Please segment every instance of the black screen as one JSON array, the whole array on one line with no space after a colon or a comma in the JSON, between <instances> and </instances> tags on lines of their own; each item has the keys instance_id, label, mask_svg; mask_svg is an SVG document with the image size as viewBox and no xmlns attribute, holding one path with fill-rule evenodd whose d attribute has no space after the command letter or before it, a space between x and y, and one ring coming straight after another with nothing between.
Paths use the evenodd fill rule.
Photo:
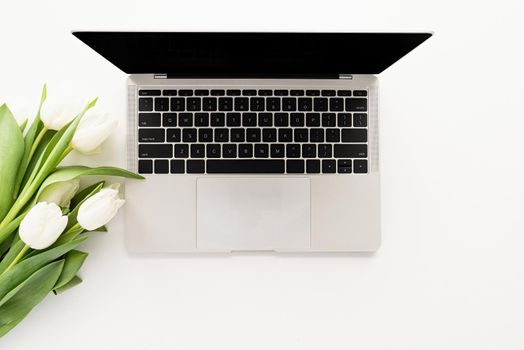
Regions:
<instances>
[{"instance_id":1,"label":"black screen","mask_svg":"<svg viewBox=\"0 0 524 350\"><path fill-rule=\"evenodd\" d=\"M166 73L173 76L188 77L231 77L238 76L255 77L286 76L307 77L338 76L338 74L375 74L380 73L432 35L428 33L267 33L215 32L211 33L199 32L74 32L73 34L124 72L131 74L146 73Z\"/></svg>"}]
</instances>

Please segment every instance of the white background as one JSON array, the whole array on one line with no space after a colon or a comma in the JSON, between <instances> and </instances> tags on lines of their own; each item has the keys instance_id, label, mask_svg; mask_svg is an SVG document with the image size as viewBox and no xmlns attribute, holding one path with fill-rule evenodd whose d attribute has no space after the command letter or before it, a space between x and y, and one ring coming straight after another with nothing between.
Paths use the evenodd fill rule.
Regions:
<instances>
[{"instance_id":1,"label":"white background","mask_svg":"<svg viewBox=\"0 0 524 350\"><path fill-rule=\"evenodd\" d=\"M126 91L125 75L70 35L71 29L218 30L392 31L435 30L435 36L381 75L381 163L383 203L383 247L374 255L353 255L284 257L262 254L207 257L167 256L132 257L124 250L122 216L112 221L109 234L95 234L83 248L91 253L82 271L83 284L58 297L50 295L21 325L0 341L0 348L14 350L53 349L353 349L524 349L524 155L524 83L524 6L522 0L476 1L302 1L294 3L280 0L248 1L47 1L3 1L0 7L0 99L15 104L24 97L35 107L43 82L49 83L49 99L67 96L100 97L100 104L120 121L118 132L105 146L105 154L86 159L74 155L67 161L125 166L124 139Z\"/></svg>"}]
</instances>

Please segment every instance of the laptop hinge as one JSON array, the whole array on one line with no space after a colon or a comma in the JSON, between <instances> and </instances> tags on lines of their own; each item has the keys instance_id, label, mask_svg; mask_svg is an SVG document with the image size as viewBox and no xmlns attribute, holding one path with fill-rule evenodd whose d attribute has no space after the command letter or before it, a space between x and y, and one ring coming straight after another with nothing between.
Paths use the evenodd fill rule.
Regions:
<instances>
[{"instance_id":1,"label":"laptop hinge","mask_svg":"<svg viewBox=\"0 0 524 350\"><path fill-rule=\"evenodd\" d=\"M351 80L353 79L353 75L349 74L339 74L339 79L347 79Z\"/></svg>"},{"instance_id":2,"label":"laptop hinge","mask_svg":"<svg viewBox=\"0 0 524 350\"><path fill-rule=\"evenodd\" d=\"M167 74L163 73L164 74L154 74L154 79L167 79Z\"/></svg>"}]
</instances>

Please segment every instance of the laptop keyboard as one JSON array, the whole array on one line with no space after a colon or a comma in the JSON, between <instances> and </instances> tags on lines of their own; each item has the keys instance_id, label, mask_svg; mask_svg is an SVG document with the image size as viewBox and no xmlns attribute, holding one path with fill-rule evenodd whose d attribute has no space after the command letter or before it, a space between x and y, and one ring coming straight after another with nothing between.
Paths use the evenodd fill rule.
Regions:
<instances>
[{"instance_id":1,"label":"laptop keyboard","mask_svg":"<svg viewBox=\"0 0 524 350\"><path fill-rule=\"evenodd\" d=\"M138 172L142 174L263 174L364 174L368 172L368 107L367 90L335 90L239 89L179 89L147 90L141 89L138 93Z\"/></svg>"}]
</instances>

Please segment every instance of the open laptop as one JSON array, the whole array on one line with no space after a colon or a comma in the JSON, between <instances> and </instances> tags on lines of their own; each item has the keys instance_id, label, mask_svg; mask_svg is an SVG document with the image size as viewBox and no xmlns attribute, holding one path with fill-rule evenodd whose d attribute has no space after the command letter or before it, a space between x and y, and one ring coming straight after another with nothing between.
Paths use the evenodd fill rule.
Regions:
<instances>
[{"instance_id":1,"label":"open laptop","mask_svg":"<svg viewBox=\"0 0 524 350\"><path fill-rule=\"evenodd\" d=\"M245 251L314 252L374 251L380 246L380 193L378 111L378 82L375 76L430 37L431 33L305 33L145 32L74 32L73 34L128 75L128 168L145 176L146 180L126 184L126 196L130 198L125 209L125 236L128 249L134 252L222 252Z\"/></svg>"}]
</instances>

